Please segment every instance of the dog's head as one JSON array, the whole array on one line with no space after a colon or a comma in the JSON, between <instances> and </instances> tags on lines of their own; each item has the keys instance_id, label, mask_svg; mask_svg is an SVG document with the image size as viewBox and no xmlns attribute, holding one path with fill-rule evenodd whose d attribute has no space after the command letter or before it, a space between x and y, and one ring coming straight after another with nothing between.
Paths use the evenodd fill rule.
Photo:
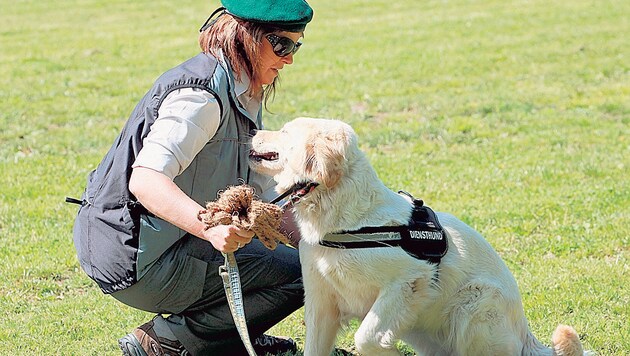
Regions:
<instances>
[{"instance_id":1,"label":"dog's head","mask_svg":"<svg viewBox=\"0 0 630 356\"><path fill-rule=\"evenodd\" d=\"M349 125L340 121L334 120L307 118L298 118L282 126L281 130L277 131L259 130L252 139L252 145L250 153L250 167L257 172L273 177L278 184L277 191L285 191L297 183L313 181L320 184L329 189L337 185L345 173L352 153L351 147L356 147L356 135Z\"/></svg>"}]
</instances>

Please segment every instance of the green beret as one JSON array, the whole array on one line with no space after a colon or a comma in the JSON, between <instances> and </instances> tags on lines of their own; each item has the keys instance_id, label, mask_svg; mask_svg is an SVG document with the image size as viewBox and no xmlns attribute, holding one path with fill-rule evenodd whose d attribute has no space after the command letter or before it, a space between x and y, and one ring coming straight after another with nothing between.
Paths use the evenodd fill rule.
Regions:
<instances>
[{"instance_id":1,"label":"green beret","mask_svg":"<svg viewBox=\"0 0 630 356\"><path fill-rule=\"evenodd\" d=\"M271 25L288 32L302 32L313 17L313 10L305 0L221 0L222 5L226 8L227 12L237 17L247 21Z\"/></svg>"}]
</instances>

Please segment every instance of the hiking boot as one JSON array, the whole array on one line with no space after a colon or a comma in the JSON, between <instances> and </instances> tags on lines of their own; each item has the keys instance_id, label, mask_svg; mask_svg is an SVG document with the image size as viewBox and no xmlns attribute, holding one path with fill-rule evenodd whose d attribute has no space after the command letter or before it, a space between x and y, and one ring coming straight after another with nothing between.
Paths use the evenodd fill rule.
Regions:
<instances>
[{"instance_id":1,"label":"hiking boot","mask_svg":"<svg viewBox=\"0 0 630 356\"><path fill-rule=\"evenodd\" d=\"M174 336L170 331L163 333L170 334L170 338L165 337L156 333L156 321L159 322L158 318L163 318L157 315L154 319L144 324L137 328L131 333L118 340L121 349L124 356L188 356L190 355L179 341ZM165 325L160 325L158 329L169 328Z\"/></svg>"},{"instance_id":2,"label":"hiking boot","mask_svg":"<svg viewBox=\"0 0 630 356\"><path fill-rule=\"evenodd\" d=\"M297 346L294 340L290 338L286 337L274 336L263 334L257 338L253 341L252 345L257 355L263 356L267 354L276 355L285 353L290 352L295 353L297 350Z\"/></svg>"}]
</instances>

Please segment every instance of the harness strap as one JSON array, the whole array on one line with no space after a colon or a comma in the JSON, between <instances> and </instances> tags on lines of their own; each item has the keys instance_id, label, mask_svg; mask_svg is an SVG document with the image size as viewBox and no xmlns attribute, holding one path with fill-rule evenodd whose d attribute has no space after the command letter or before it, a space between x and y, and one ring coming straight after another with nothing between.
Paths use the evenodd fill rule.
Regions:
<instances>
[{"instance_id":1,"label":"harness strap","mask_svg":"<svg viewBox=\"0 0 630 356\"><path fill-rule=\"evenodd\" d=\"M413 251L406 248L403 237L397 233L383 233L367 234L346 233L344 234L328 234L325 236L325 240L319 241L321 246L340 249L384 248L385 247L401 247L414 258L425 260L433 263L438 264L443 256L442 254L436 255L418 254L417 251Z\"/></svg>"},{"instance_id":2,"label":"harness strap","mask_svg":"<svg viewBox=\"0 0 630 356\"><path fill-rule=\"evenodd\" d=\"M343 249L366 248L400 247L412 257L438 264L448 249L447 235L439 222L435 213L428 207L424 206L423 201L412 197L414 205L411 218L407 226L387 226L365 227L357 230L326 234L320 245L327 247Z\"/></svg>"},{"instance_id":3,"label":"harness strap","mask_svg":"<svg viewBox=\"0 0 630 356\"><path fill-rule=\"evenodd\" d=\"M397 247L401 245L401 237L398 232L366 233L360 233L356 231L354 232L350 232L334 234L327 234L324 240L321 241L320 245L328 247L344 249L361 248Z\"/></svg>"}]
</instances>

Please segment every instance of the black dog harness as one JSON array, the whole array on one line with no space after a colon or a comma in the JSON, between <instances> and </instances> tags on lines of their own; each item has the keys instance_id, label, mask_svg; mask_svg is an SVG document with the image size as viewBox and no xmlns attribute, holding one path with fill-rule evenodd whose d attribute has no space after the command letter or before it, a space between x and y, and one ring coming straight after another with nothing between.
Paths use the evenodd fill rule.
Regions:
<instances>
[{"instance_id":1,"label":"black dog harness","mask_svg":"<svg viewBox=\"0 0 630 356\"><path fill-rule=\"evenodd\" d=\"M366 227L352 231L344 231L325 235L320 245L327 247L344 249L363 248L378 248L399 246L412 257L438 264L448 249L448 242L446 233L440 224L434 211L425 205L422 200L413 198L410 194L402 191L398 192L407 195L412 199L414 205L409 223L403 226L390 226Z\"/></svg>"}]
</instances>

